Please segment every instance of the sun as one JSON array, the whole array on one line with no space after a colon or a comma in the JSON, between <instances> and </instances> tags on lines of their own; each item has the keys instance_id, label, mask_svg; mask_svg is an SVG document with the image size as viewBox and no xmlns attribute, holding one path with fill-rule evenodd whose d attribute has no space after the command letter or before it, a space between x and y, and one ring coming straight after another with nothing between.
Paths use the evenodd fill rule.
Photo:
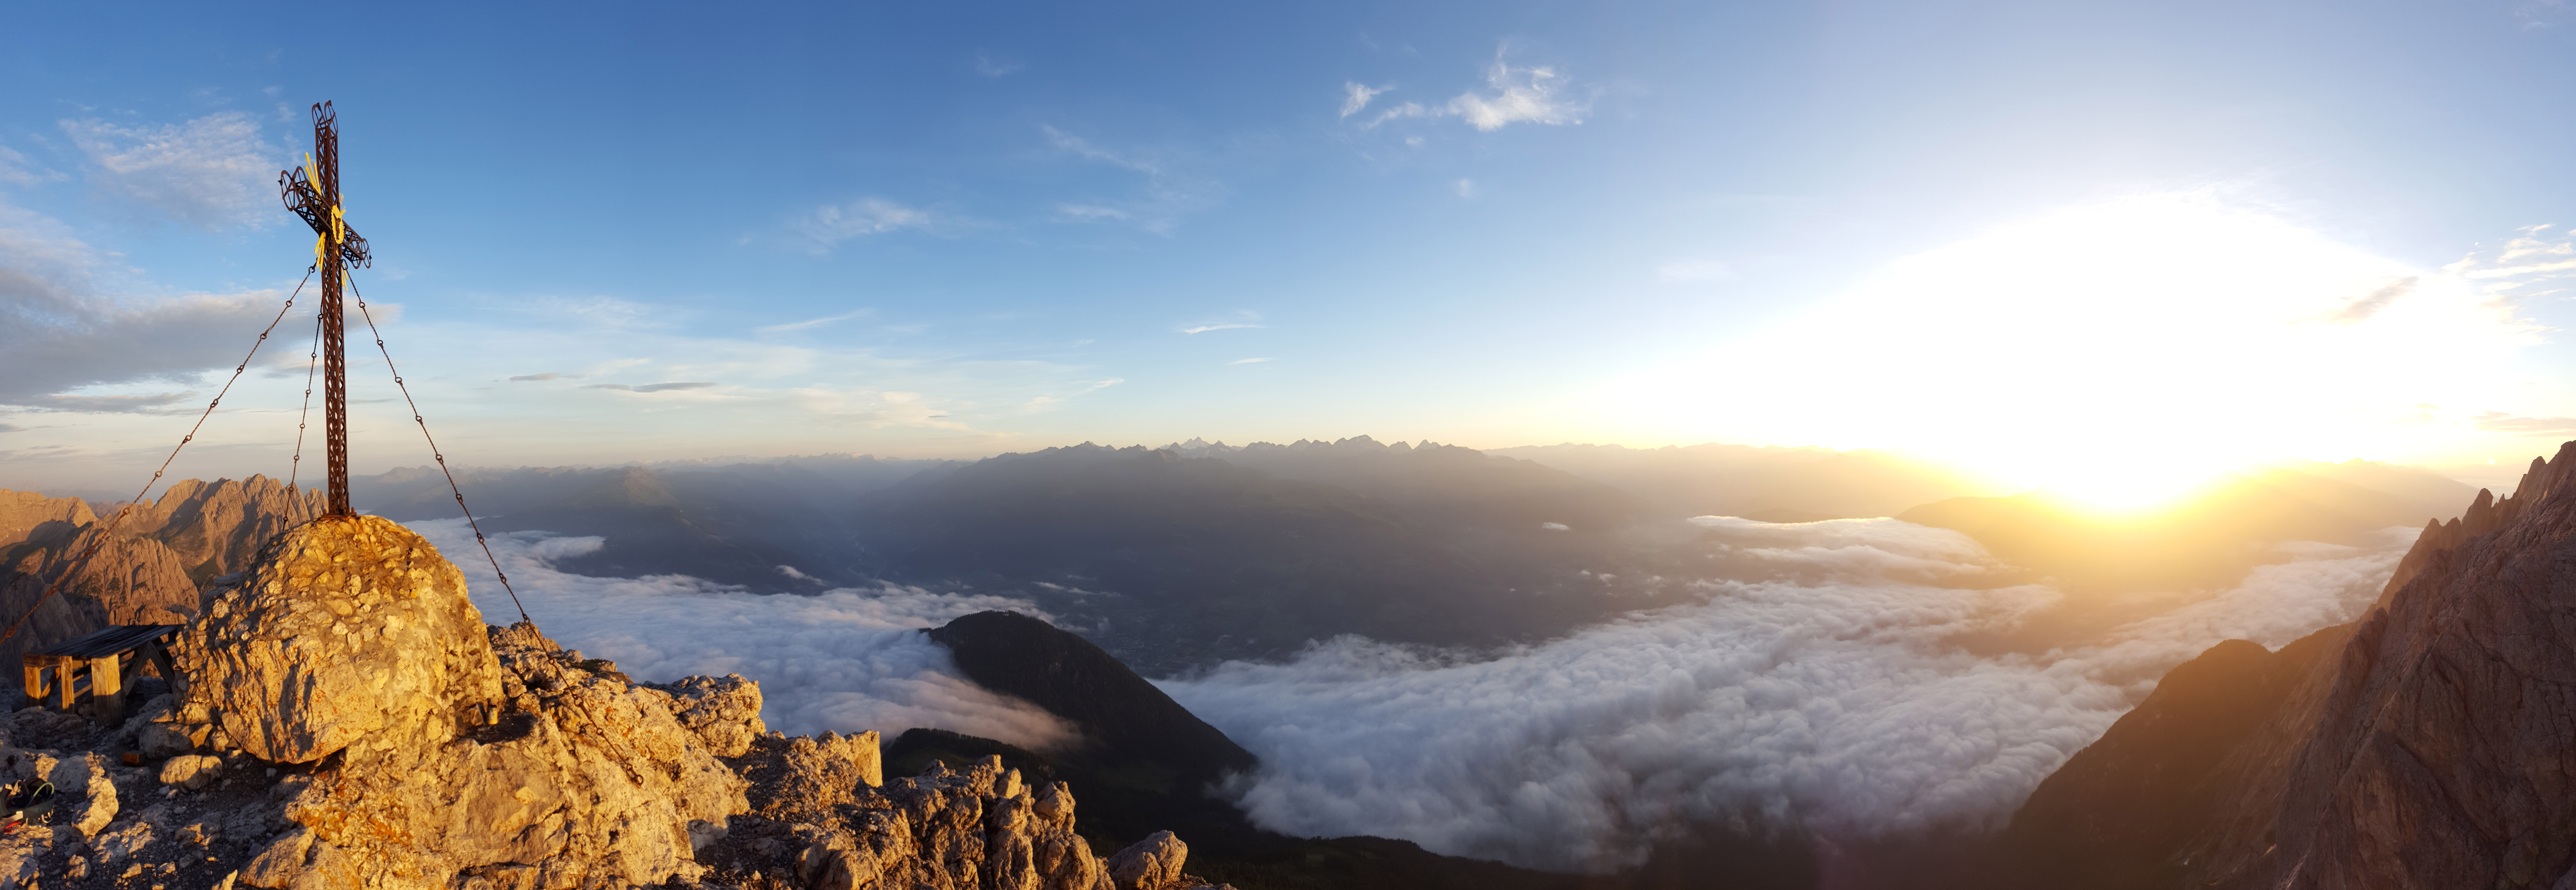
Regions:
<instances>
[{"instance_id":1,"label":"sun","mask_svg":"<svg viewBox=\"0 0 2576 890\"><path fill-rule=\"evenodd\" d=\"M2203 193L2149 195L2049 212L1893 262L1849 291L1692 359L1621 381L1605 402L1632 413L1660 412L1696 429L1670 438L1900 449L2106 509L2132 510L2170 501L2229 469L2282 458L2401 451L2431 431L2419 422L2425 405L2475 405L2512 383L2507 362L2532 331L2462 277L2382 258L2262 212L2234 207Z\"/></svg>"}]
</instances>

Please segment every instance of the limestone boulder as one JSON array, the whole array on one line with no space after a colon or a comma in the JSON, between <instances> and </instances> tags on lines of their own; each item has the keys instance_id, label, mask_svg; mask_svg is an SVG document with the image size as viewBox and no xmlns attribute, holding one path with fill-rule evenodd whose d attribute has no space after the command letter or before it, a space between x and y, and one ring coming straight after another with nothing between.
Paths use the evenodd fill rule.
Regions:
<instances>
[{"instance_id":1,"label":"limestone boulder","mask_svg":"<svg viewBox=\"0 0 2576 890\"><path fill-rule=\"evenodd\" d=\"M418 742L438 745L467 724L480 725L502 697L500 677L479 610L469 601L461 572L415 532L380 517L324 517L289 530L262 548L242 580L212 597L181 647L193 701L208 709L232 744L262 760L285 763L313 762L365 739L389 744L393 734L426 736Z\"/></svg>"},{"instance_id":2,"label":"limestone boulder","mask_svg":"<svg viewBox=\"0 0 2576 890\"><path fill-rule=\"evenodd\" d=\"M1116 890L1174 890L1197 883L1184 884L1184 868L1187 856L1187 845L1170 831L1161 831L1123 849L1111 856L1105 865Z\"/></svg>"},{"instance_id":3,"label":"limestone boulder","mask_svg":"<svg viewBox=\"0 0 2576 890\"><path fill-rule=\"evenodd\" d=\"M764 702L758 685L736 673L722 678L696 676L652 687L669 695L674 717L685 727L698 734L711 750L723 757L741 757L767 729L760 716Z\"/></svg>"},{"instance_id":4,"label":"limestone boulder","mask_svg":"<svg viewBox=\"0 0 2576 890\"><path fill-rule=\"evenodd\" d=\"M1072 796L1060 782L1035 787L994 757L954 772L935 762L924 774L856 793L854 802L811 815L778 842L748 845L769 861L740 863L753 871L780 867L807 888L1013 888L1017 890L1112 890L1108 872L1074 828Z\"/></svg>"},{"instance_id":5,"label":"limestone boulder","mask_svg":"<svg viewBox=\"0 0 2576 890\"><path fill-rule=\"evenodd\" d=\"M592 672L524 624L486 634L511 684L529 690L533 710L513 710L442 745L354 746L339 769L321 770L285 804L285 816L309 836L280 838L240 879L254 887L333 886L362 877L369 887L448 887L462 875L508 886L522 880L541 887L649 885L692 874L697 843L747 808L743 782L672 716L663 696L617 676Z\"/></svg>"},{"instance_id":6,"label":"limestone boulder","mask_svg":"<svg viewBox=\"0 0 2576 890\"><path fill-rule=\"evenodd\" d=\"M764 801L763 812L778 816L823 812L837 805L852 803L859 794L882 784L879 734L873 730L844 737L828 731L818 736L787 739L775 792Z\"/></svg>"},{"instance_id":7,"label":"limestone boulder","mask_svg":"<svg viewBox=\"0 0 2576 890\"><path fill-rule=\"evenodd\" d=\"M55 786L57 795L53 820L55 825L69 827L83 837L95 836L114 820L120 810L120 799L104 758L94 754L81 754L55 761L45 770L46 779Z\"/></svg>"}]
</instances>

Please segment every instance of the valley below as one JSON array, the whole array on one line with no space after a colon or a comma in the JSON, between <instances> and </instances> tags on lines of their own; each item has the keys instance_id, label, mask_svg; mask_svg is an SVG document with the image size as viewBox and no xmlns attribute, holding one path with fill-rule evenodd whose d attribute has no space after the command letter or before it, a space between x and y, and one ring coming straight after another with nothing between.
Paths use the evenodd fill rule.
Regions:
<instances>
[{"instance_id":1,"label":"valley below","mask_svg":"<svg viewBox=\"0 0 2576 890\"><path fill-rule=\"evenodd\" d=\"M2106 516L2036 493L2005 497L1892 457L1782 449L1472 449L1358 439L1285 445L1062 448L964 463L830 456L743 463L466 471L459 475L511 589L505 592L435 473L402 471L354 480L358 506L416 531L460 568L472 604L497 623L521 610L555 642L644 682L736 673L760 684L765 725L791 736L880 732L888 776L996 757L1025 776L1064 779L1086 801L1072 825L1102 857L1163 828L1191 840L1195 875L1243 887L1362 886L1696 887L2134 886L2103 877L2108 860L2154 875L2191 870L2122 819L2182 819L2221 804L2117 776L2143 768L2208 773L2248 718L2201 732L2206 695L2293 695L2294 678L2242 692L2216 674L2290 678L2380 612L2407 576L2441 568L2425 541L2456 549L2486 531L2441 531L2455 514L2496 527L2492 499L2424 471L2361 463L2270 467L2229 478L2162 512ZM245 563L239 547L170 538L168 522L133 526L112 573L93 567L46 632L195 615L198 586ZM15 494L7 601L18 609L109 505ZM158 514L244 503L198 529L279 529L312 508L271 479L173 489ZM2131 730L2143 715L2171 713L2164 730ZM1761 484L1682 485L1714 474ZM2232 819L2261 821L2240 794ZM2154 798L2126 815L2118 794Z\"/></svg>"}]
</instances>

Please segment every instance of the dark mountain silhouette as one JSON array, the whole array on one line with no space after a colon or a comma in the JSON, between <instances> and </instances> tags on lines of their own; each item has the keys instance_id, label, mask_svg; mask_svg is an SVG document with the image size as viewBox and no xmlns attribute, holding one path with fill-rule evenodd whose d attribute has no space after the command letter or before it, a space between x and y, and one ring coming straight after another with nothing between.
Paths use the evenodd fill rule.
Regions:
<instances>
[{"instance_id":1,"label":"dark mountain silhouette","mask_svg":"<svg viewBox=\"0 0 2576 890\"><path fill-rule=\"evenodd\" d=\"M1214 782L1227 773L1251 770L1256 765L1253 756L1097 646L1079 636L1058 629L1041 620L1013 612L991 611L961 617L926 633L948 649L963 676L986 689L1023 699L1068 720L1100 753L1091 758L1112 768L1134 765L1169 773L1171 785L1194 786Z\"/></svg>"},{"instance_id":2,"label":"dark mountain silhouette","mask_svg":"<svg viewBox=\"0 0 2576 890\"><path fill-rule=\"evenodd\" d=\"M1087 743L1067 751L1036 753L988 739L928 728L904 731L883 750L889 776L916 772L935 759L959 768L991 755L1028 776L1069 781L1080 793L1076 830L1101 847L1166 829L1187 831L1193 873L1247 890L1279 888L1361 888L1365 890L1681 890L1685 888L1798 888L1814 886L1816 874L1802 838L1755 840L1712 825L1693 842L1666 845L1647 865L1618 875L1580 876L1526 870L1492 862L1433 854L1410 842L1374 837L1296 838L1257 828L1238 809L1208 793L1210 781L1255 766L1254 757L1095 645L1038 619L1006 611L964 616L926 633L952 651L961 674L988 689L1025 699L1080 727Z\"/></svg>"},{"instance_id":3,"label":"dark mountain silhouette","mask_svg":"<svg viewBox=\"0 0 2576 890\"><path fill-rule=\"evenodd\" d=\"M1575 528L1614 529L1657 518L1657 512L1643 497L1536 462L1502 457L1474 449L1430 443L1384 445L1365 435L1331 442L1302 440L1286 445L1259 443L1241 447L1171 445L1161 449L1191 457L1210 458L1257 470L1283 480L1338 487L1358 492L1412 519L1429 524L1492 527L1520 533L1551 522Z\"/></svg>"},{"instance_id":4,"label":"dark mountain silhouette","mask_svg":"<svg viewBox=\"0 0 2576 890\"><path fill-rule=\"evenodd\" d=\"M1993 492L1995 485L1937 465L1886 452L1709 444L1648 449L1570 443L1557 445L1490 449L1485 454L1531 461L1619 489L1641 499L1662 516L1729 515L1773 521L1813 521L1817 519L1892 516L1911 507L1940 500Z\"/></svg>"},{"instance_id":5,"label":"dark mountain silhouette","mask_svg":"<svg viewBox=\"0 0 2576 890\"><path fill-rule=\"evenodd\" d=\"M1439 466L1470 484L1338 485L1293 480L1229 460L1187 457L1173 451L1085 446L1009 455L920 475L862 498L856 539L865 571L891 580L926 585L961 583L979 589L1016 588L1144 671L1165 672L1223 657L1250 657L1291 652L1308 640L1355 633L1379 639L1447 645L1483 645L1556 633L1617 612L1657 603L1653 588L1609 585L1581 572L1621 573L1652 555L1615 524L1628 500L1613 491L1531 465L1462 469ZM1345 478L1398 472L1362 465L1307 473ZM1463 461L1461 455L1415 453L1402 458L1437 465ZM1560 515L1588 523L1552 528L1531 517Z\"/></svg>"},{"instance_id":6,"label":"dark mountain silhouette","mask_svg":"<svg viewBox=\"0 0 2576 890\"><path fill-rule=\"evenodd\" d=\"M2428 528L2368 618L2318 633L2270 654L2242 641L2224 644L2175 670L2146 702L2044 782L1983 859L1997 865L1963 879L1959 886L2302 888L2306 887L2576 887L2576 739L2566 716L2576 711L2576 624L2576 565L2576 441L2548 461L2535 461L2512 497L2498 501L2482 490L2463 517Z\"/></svg>"},{"instance_id":7,"label":"dark mountain silhouette","mask_svg":"<svg viewBox=\"0 0 2576 890\"><path fill-rule=\"evenodd\" d=\"M852 504L858 496L945 462L880 460L872 457L825 456L764 463L458 471L458 481L488 531L545 531L563 535L604 537L602 549L558 563L566 571L617 577L682 573L765 592L814 591L819 587L781 571L782 565L829 584L859 584L867 579L848 564ZM433 468L411 468L352 480L353 501L360 509L403 521L460 516L445 478Z\"/></svg>"}]
</instances>

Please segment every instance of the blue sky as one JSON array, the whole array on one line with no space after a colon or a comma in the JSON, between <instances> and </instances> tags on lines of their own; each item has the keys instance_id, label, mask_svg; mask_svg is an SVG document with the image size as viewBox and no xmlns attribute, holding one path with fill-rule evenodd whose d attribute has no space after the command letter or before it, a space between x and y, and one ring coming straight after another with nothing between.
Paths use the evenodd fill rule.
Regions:
<instances>
[{"instance_id":1,"label":"blue sky","mask_svg":"<svg viewBox=\"0 0 2576 890\"><path fill-rule=\"evenodd\" d=\"M1070 443L1372 436L1495 446L1557 442L1812 444L1909 449L2036 483L2083 471L2033 456L2129 445L2112 460L2197 448L2193 465L2288 456L2422 461L2473 477L2489 456L2514 465L2576 430L2555 258L2567 254L2576 10L2561 2L2238 3L1238 4L416 6L314 17L309 7L16 7L0 40L0 302L8 312L0 485L112 485L173 441L302 273L312 238L275 203L273 179L310 135L305 105L330 98L340 111L349 217L381 258L355 282L394 315L385 335L454 455L475 464L574 463L840 451L955 457ZM304 361L293 343L263 356L215 422L193 476L279 470L292 436ZM353 364L360 471L422 462L379 366ZM2298 367L2217 359L2314 330L2333 335ZM2419 388L2373 375L2408 365L2463 369ZM2231 309L2295 291L2304 299L2238 318ZM2027 354L2021 369L1957 358Z\"/></svg>"}]
</instances>

